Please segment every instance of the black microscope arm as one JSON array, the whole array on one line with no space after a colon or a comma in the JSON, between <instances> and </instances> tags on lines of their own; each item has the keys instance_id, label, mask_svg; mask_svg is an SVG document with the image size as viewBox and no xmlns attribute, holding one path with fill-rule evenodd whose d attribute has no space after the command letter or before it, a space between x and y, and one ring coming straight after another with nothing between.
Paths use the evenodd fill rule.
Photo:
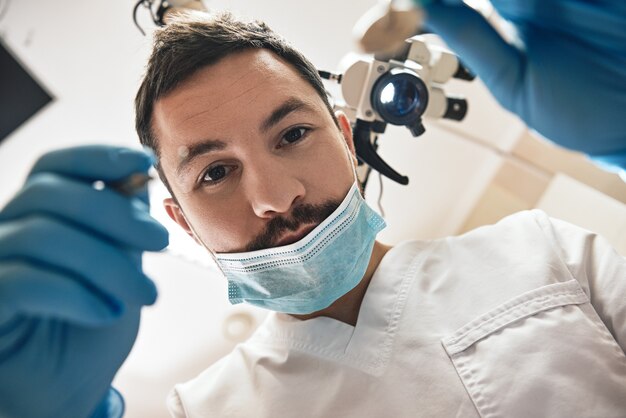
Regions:
<instances>
[{"instance_id":1,"label":"black microscope arm","mask_svg":"<svg viewBox=\"0 0 626 418\"><path fill-rule=\"evenodd\" d=\"M383 175L396 182L403 185L407 185L409 181L409 178L400 174L387 164L377 153L371 141L372 123L358 119L357 120L353 128L353 135L356 153L359 159Z\"/></svg>"}]
</instances>

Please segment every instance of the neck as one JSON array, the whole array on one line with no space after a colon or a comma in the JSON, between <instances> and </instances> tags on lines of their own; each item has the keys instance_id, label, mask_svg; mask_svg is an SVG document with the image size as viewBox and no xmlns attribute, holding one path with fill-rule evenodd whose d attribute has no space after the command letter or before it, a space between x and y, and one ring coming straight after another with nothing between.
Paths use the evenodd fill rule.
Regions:
<instances>
[{"instance_id":1,"label":"neck","mask_svg":"<svg viewBox=\"0 0 626 418\"><path fill-rule=\"evenodd\" d=\"M293 317L303 320L311 319L316 317L323 316L329 317L353 326L356 325L361 304L372 277L384 256L391 247L375 241L374 245L367 269L362 279L356 287L325 309L306 315L298 315L292 314Z\"/></svg>"}]
</instances>

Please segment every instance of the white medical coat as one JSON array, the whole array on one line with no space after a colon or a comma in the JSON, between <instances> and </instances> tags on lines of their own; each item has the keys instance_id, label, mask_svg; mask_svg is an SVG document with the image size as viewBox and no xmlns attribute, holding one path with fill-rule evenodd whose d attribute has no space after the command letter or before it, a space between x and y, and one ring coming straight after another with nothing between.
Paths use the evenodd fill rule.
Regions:
<instances>
[{"instance_id":1,"label":"white medical coat","mask_svg":"<svg viewBox=\"0 0 626 418\"><path fill-rule=\"evenodd\" d=\"M283 314L272 313L251 338L190 382L176 385L167 402L173 416L204 417L504 417L508 418L565 417L626 417L626 259L616 253L601 237L533 210L511 216L492 226L479 228L462 236L426 242L406 242L390 250L381 262L364 296L356 327L325 317L302 321Z\"/></svg>"}]
</instances>

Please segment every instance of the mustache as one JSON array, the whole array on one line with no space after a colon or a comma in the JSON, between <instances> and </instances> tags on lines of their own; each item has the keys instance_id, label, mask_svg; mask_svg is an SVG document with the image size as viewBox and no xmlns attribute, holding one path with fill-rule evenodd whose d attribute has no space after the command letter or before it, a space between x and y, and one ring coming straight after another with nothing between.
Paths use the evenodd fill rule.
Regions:
<instances>
[{"instance_id":1,"label":"mustache","mask_svg":"<svg viewBox=\"0 0 626 418\"><path fill-rule=\"evenodd\" d=\"M259 250L269 248L276 246L275 244L286 231L297 231L302 225L311 224L318 225L330 216L340 205L341 201L330 200L324 203L315 205L311 204L302 204L295 207L292 211L290 218L280 217L273 218L267 225L264 231L252 240L245 248L246 252Z\"/></svg>"}]
</instances>

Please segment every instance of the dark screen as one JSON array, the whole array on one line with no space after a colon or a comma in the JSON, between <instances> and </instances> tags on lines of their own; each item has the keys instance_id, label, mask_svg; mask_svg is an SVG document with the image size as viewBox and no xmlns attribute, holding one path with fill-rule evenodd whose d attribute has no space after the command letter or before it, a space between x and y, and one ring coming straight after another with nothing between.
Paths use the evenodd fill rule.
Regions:
<instances>
[{"instance_id":1,"label":"dark screen","mask_svg":"<svg viewBox=\"0 0 626 418\"><path fill-rule=\"evenodd\" d=\"M15 58L9 51L5 45L0 41L0 142L10 135L10 134L43 107L53 99Z\"/></svg>"}]
</instances>

